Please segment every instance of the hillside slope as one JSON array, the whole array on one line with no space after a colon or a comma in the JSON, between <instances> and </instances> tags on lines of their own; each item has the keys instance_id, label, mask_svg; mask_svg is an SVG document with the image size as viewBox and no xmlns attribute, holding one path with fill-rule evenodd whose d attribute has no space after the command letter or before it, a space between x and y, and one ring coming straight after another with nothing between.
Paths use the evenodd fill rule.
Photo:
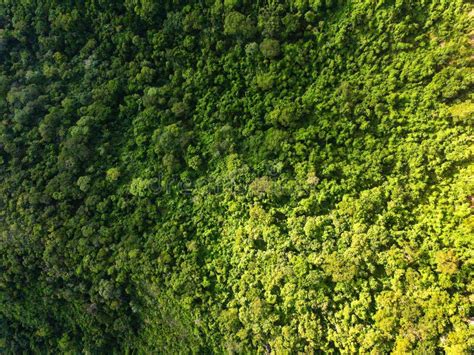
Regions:
<instances>
[{"instance_id":1,"label":"hillside slope","mask_svg":"<svg viewBox=\"0 0 474 355\"><path fill-rule=\"evenodd\" d=\"M254 1L240 0L162 1L140 0L110 1L2 0L0 10L0 351L8 353L32 352L153 353L312 353L472 353L474 348L472 323L474 206L473 123L473 6L460 0L336 0Z\"/></svg>"}]
</instances>

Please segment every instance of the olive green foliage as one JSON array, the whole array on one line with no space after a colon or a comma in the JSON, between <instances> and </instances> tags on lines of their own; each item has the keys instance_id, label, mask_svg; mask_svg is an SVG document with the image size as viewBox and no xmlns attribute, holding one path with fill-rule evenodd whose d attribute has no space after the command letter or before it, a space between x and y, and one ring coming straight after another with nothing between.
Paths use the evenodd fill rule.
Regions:
<instances>
[{"instance_id":1,"label":"olive green foliage","mask_svg":"<svg viewBox=\"0 0 474 355\"><path fill-rule=\"evenodd\" d=\"M265 58L272 58L277 57L280 53L279 41L272 39L264 39L260 45L260 50Z\"/></svg>"},{"instance_id":2,"label":"olive green foliage","mask_svg":"<svg viewBox=\"0 0 474 355\"><path fill-rule=\"evenodd\" d=\"M229 35L233 35L238 37L242 37L246 38L252 36L254 33L254 26L250 18L237 11L232 11L225 16L224 25L224 33Z\"/></svg>"},{"instance_id":3,"label":"olive green foliage","mask_svg":"<svg viewBox=\"0 0 474 355\"><path fill-rule=\"evenodd\" d=\"M101 1L3 0L0 8L0 353L138 353L276 353L468 354L473 352L474 171L473 158L473 9L469 1L453 0L332 0L258 1L236 0L170 1L134 0Z\"/></svg>"}]
</instances>

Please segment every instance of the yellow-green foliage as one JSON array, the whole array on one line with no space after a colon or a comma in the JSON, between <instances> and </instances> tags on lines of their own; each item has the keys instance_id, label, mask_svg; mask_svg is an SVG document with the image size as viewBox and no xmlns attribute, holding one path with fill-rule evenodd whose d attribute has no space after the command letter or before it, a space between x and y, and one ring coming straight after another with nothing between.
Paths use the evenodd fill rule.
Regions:
<instances>
[{"instance_id":1,"label":"yellow-green foliage","mask_svg":"<svg viewBox=\"0 0 474 355\"><path fill-rule=\"evenodd\" d=\"M197 354L225 353L470 354L474 350L473 304L474 230L474 170L472 4L459 0L390 0L206 1L150 0L100 1L2 0L0 10L0 352L8 354L78 353Z\"/></svg>"}]
</instances>

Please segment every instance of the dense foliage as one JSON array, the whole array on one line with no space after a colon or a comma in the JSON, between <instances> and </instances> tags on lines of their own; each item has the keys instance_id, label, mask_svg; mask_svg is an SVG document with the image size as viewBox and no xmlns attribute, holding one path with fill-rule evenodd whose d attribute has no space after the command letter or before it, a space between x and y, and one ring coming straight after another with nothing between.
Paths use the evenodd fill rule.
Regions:
<instances>
[{"instance_id":1,"label":"dense foliage","mask_svg":"<svg viewBox=\"0 0 474 355\"><path fill-rule=\"evenodd\" d=\"M473 268L474 201L473 128L473 5L459 0L311 0L261 1L239 0L164 1L142 0L1 0L0 13L0 350L8 353L111 352L168 353L249 352L436 353L469 354L474 348L472 303L474 299Z\"/></svg>"}]
</instances>

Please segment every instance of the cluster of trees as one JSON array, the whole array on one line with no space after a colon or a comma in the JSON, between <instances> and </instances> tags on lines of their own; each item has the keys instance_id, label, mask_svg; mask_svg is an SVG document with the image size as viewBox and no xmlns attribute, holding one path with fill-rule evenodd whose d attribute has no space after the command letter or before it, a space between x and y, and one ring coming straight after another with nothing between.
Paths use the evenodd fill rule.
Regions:
<instances>
[{"instance_id":1,"label":"cluster of trees","mask_svg":"<svg viewBox=\"0 0 474 355\"><path fill-rule=\"evenodd\" d=\"M0 352L39 352L248 352L437 353L468 354L474 350L472 321L474 204L473 128L472 5L468 1L312 0L258 1L239 0L163 1L141 0L109 1L3 0L0 7ZM173 184L187 187L185 191L165 188Z\"/></svg>"}]
</instances>

